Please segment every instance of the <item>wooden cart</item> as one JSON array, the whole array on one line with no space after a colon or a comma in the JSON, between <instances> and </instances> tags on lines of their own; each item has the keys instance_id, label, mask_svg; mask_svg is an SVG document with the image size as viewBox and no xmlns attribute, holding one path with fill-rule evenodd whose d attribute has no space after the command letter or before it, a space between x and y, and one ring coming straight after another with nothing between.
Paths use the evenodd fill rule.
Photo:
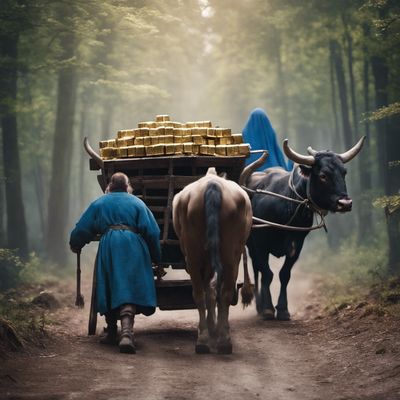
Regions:
<instances>
[{"instance_id":1,"label":"wooden cart","mask_svg":"<svg viewBox=\"0 0 400 400\"><path fill-rule=\"evenodd\" d=\"M226 173L229 180L237 181L244 166L246 156L228 156L224 157L212 156L182 155L169 156L104 160L101 168L94 159L90 159L90 170L96 170L102 172L97 177L99 184L104 192L112 175L116 172L123 172L129 177L134 190L134 194L143 200L153 213L160 228L161 234L160 241L162 253L162 258L157 268L185 269L185 262L179 246L179 242L175 234L172 224L172 202L174 195L180 191L188 184L195 181L205 175L209 167L215 167L218 173ZM186 279L176 280L168 279L168 273L165 279L156 274L157 307L163 310L191 309L196 308L192 296L192 289L189 274ZM91 315L89 323L89 334L95 334L96 326L96 314L94 310L95 298L95 276L92 296ZM237 304L237 294L231 303Z\"/></svg>"}]
</instances>

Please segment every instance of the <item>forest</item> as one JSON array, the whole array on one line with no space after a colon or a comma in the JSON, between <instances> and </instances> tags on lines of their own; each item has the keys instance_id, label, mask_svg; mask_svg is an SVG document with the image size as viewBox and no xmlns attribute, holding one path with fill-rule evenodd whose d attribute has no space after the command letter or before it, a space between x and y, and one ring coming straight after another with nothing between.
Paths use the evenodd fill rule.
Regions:
<instances>
[{"instance_id":1,"label":"forest","mask_svg":"<svg viewBox=\"0 0 400 400\"><path fill-rule=\"evenodd\" d=\"M302 153L310 145L314 148L341 151L351 146L363 135L368 136L362 156L349 167L349 186L356 203L350 218L332 218L329 245L336 248L353 238L353 246L376 246L387 249L385 263L389 272L399 273L399 148L399 3L391 0L226 1L222 0L154 1L44 1L4 0L0 8L1 28L1 114L0 247L14 250L25 259L31 253L63 267L68 257L68 234L81 212L100 193L95 177L88 170L88 158L81 143L86 135L92 143L115 136L116 130L134 127L140 121L150 120L157 114L167 113L177 120L211 120L240 133L252 108L261 107L267 111L280 141L287 137L295 148Z\"/></svg>"},{"instance_id":2,"label":"forest","mask_svg":"<svg viewBox=\"0 0 400 400\"><path fill-rule=\"evenodd\" d=\"M233 133L241 133L253 109L262 107L270 119L280 145L286 137L297 152L306 154L308 147L341 153L352 147L362 136L366 137L362 152L348 164L347 187L353 202L352 213L327 215L327 234L322 229L309 234L298 267L312 285L303 314L288 328L279 326L274 338L290 343L281 345L282 354L294 344L307 350L309 330L318 337L321 353L338 360L335 367L325 365L321 370L332 374L333 388L340 388L344 380L344 392L350 397L335 397L327 388L326 398L398 398L400 388L393 389L398 373L400 283L400 2L395 0L8 0L0 0L0 247L0 357L6 338L14 337L12 349L23 347L23 343L47 345L52 331L62 343L66 333L53 325L52 318L31 305L33 291L46 290L45 281L57 294L70 293L76 264L69 246L69 235L80 215L102 192L83 146L85 136L95 150L99 148L99 142L116 137L118 130L137 128L139 121L153 121L155 116L169 114L173 121L212 121L213 125L231 128ZM154 346L156 350L170 340L176 353L186 348L181 336L172 338L153 327L153 334L164 335ZM369 347L368 364L352 355L355 348L362 349L366 342ZM344 370L355 368L354 376L364 379L365 386L343 378ZM266 338L260 326L253 324L250 328L260 344ZM293 380L298 398L312 399L299 390L311 385ZM84 277L89 283L95 255L93 249L84 261L91 266ZM336 348L327 348L339 337L347 355L339 354ZM36 382L35 368L27 365L28 381ZM70 325L80 333L83 323L74 319ZM8 373L0 376L0 388L6 376L14 377L14 365ZM197 398L185 388L181 398ZM66 341L69 347L76 336L73 331ZM139 332L139 341L153 340ZM50 348L48 358L62 350ZM87 346L80 351L98 354ZM82 375L84 386L91 377ZM373 382L384 382L380 390ZM378 368L391 367L383 374ZM365 388L364 397L356 397ZM59 289L68 282L69 289Z\"/></svg>"}]
</instances>

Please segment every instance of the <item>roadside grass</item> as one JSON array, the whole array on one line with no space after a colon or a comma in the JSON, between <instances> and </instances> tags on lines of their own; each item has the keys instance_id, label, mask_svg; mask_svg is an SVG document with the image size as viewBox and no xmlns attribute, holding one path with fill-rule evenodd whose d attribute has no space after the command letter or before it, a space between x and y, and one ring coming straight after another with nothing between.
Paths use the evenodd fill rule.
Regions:
<instances>
[{"instance_id":1,"label":"roadside grass","mask_svg":"<svg viewBox=\"0 0 400 400\"><path fill-rule=\"evenodd\" d=\"M32 253L26 261L22 260L12 251L8 249L0 249L0 354L12 350L18 350L24 348L28 343L37 346L43 346L46 335L46 327L52 322L48 315L48 310L55 306L53 298L46 292L47 288L57 285L59 281L71 275L71 269L62 269L44 262Z\"/></svg>"},{"instance_id":2,"label":"roadside grass","mask_svg":"<svg viewBox=\"0 0 400 400\"><path fill-rule=\"evenodd\" d=\"M302 263L306 271L315 275L318 294L322 297L325 311L334 313L348 307L363 307L366 314L371 313L378 315L395 314L400 312L400 276L394 277L389 276L387 272L387 246L384 233L366 245L359 245L354 236L350 238L337 249L331 249L323 236L314 237L309 246L309 250L302 256Z\"/></svg>"}]
</instances>

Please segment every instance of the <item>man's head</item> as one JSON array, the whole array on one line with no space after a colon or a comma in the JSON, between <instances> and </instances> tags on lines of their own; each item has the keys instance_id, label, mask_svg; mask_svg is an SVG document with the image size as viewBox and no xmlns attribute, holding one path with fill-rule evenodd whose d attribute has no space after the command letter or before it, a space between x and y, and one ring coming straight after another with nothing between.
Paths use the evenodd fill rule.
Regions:
<instances>
[{"instance_id":1,"label":"man's head","mask_svg":"<svg viewBox=\"0 0 400 400\"><path fill-rule=\"evenodd\" d=\"M126 174L120 172L116 172L118 173L113 174L108 185L106 189L106 193L115 192L125 192L132 193L133 189Z\"/></svg>"}]
</instances>

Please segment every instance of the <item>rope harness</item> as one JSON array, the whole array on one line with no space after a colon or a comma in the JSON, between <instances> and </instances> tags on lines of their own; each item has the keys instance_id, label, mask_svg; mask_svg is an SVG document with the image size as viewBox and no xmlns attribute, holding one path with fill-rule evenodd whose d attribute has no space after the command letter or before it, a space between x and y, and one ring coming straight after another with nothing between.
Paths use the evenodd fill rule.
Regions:
<instances>
[{"instance_id":1,"label":"rope harness","mask_svg":"<svg viewBox=\"0 0 400 400\"><path fill-rule=\"evenodd\" d=\"M288 183L289 187L298 198L296 199L280 194L266 190L258 189L250 189L242 185L243 189L250 193L257 194L263 194L272 196L293 202L298 204L294 213L286 224L281 224L259 218L253 216L253 221L257 224L253 224L252 229L265 228L269 227L292 231L310 231L322 228L327 232L327 230L324 218L327 214L327 210L324 210L317 206L311 197L310 188L310 179L307 180L306 190L307 198L302 197L297 191L293 182L294 168L290 174ZM290 225L297 215L302 206L303 206L310 210L317 219L319 215L320 221L310 227L299 227Z\"/></svg>"}]
</instances>

